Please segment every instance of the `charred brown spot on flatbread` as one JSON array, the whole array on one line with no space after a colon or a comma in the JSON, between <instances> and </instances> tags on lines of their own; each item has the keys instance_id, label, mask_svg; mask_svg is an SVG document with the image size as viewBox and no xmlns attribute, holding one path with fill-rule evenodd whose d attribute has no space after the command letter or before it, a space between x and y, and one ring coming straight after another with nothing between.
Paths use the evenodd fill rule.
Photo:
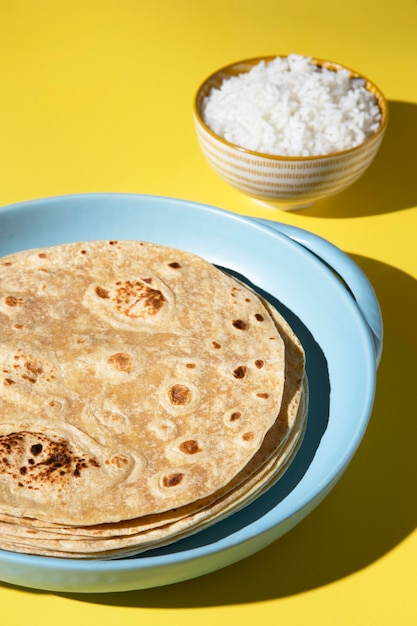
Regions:
<instances>
[{"instance_id":1,"label":"charred brown spot on flatbread","mask_svg":"<svg viewBox=\"0 0 417 626\"><path fill-rule=\"evenodd\" d=\"M43 445L40 443L36 443L38 444L33 444L30 449L31 454L35 457L39 455L42 451L43 449Z\"/></svg>"},{"instance_id":2,"label":"charred brown spot on flatbread","mask_svg":"<svg viewBox=\"0 0 417 626\"><path fill-rule=\"evenodd\" d=\"M128 458L124 455L120 454L114 456L110 459L110 463L115 466L119 468L123 468L127 466L129 462Z\"/></svg>"},{"instance_id":3,"label":"charred brown spot on flatbread","mask_svg":"<svg viewBox=\"0 0 417 626\"><path fill-rule=\"evenodd\" d=\"M22 298L9 295L4 298L4 301L6 305L10 307L14 307L21 306L24 302Z\"/></svg>"},{"instance_id":4,"label":"charred brown spot on flatbread","mask_svg":"<svg viewBox=\"0 0 417 626\"><path fill-rule=\"evenodd\" d=\"M240 330L247 330L247 328L248 326L246 322L240 319L238 319L232 321L232 325L237 329Z\"/></svg>"},{"instance_id":5,"label":"charred brown spot on flatbread","mask_svg":"<svg viewBox=\"0 0 417 626\"><path fill-rule=\"evenodd\" d=\"M242 437L243 441L248 442L250 442L254 440L254 433L250 431L247 432L242 435Z\"/></svg>"},{"instance_id":6,"label":"charred brown spot on flatbread","mask_svg":"<svg viewBox=\"0 0 417 626\"><path fill-rule=\"evenodd\" d=\"M34 379L37 379L43 372L43 368L41 364L37 364L36 361L32 360L26 360L24 364L25 369L32 375Z\"/></svg>"},{"instance_id":7,"label":"charred brown spot on flatbread","mask_svg":"<svg viewBox=\"0 0 417 626\"><path fill-rule=\"evenodd\" d=\"M117 353L110 356L107 360L108 364L116 370L130 374L134 367L134 363L132 358L129 354L125 353Z\"/></svg>"},{"instance_id":8,"label":"charred brown spot on flatbread","mask_svg":"<svg viewBox=\"0 0 417 626\"><path fill-rule=\"evenodd\" d=\"M177 472L165 476L163 477L162 482L163 486L168 487L173 487L177 486L183 481L184 475L182 472Z\"/></svg>"},{"instance_id":9,"label":"charred brown spot on flatbread","mask_svg":"<svg viewBox=\"0 0 417 626\"><path fill-rule=\"evenodd\" d=\"M172 405L177 406L182 406L186 405L190 403L192 398L192 393L190 389L186 386L182 384L176 384L171 386L168 392L169 401L170 401Z\"/></svg>"},{"instance_id":10,"label":"charred brown spot on flatbread","mask_svg":"<svg viewBox=\"0 0 417 626\"><path fill-rule=\"evenodd\" d=\"M95 292L97 296L104 299L108 299L110 296L110 292L102 287L98 286L95 288Z\"/></svg>"},{"instance_id":11,"label":"charred brown spot on flatbread","mask_svg":"<svg viewBox=\"0 0 417 626\"><path fill-rule=\"evenodd\" d=\"M247 371L247 367L243 365L239 365L233 372L233 376L238 379L243 379L246 375Z\"/></svg>"},{"instance_id":12,"label":"charred brown spot on flatbread","mask_svg":"<svg viewBox=\"0 0 417 626\"><path fill-rule=\"evenodd\" d=\"M135 280L117 281L114 300L117 311L123 315L134 318L138 318L143 315L143 311L149 316L156 315L163 306L165 302L165 298L162 292L158 289L154 289L147 284L148 279L141 281Z\"/></svg>"},{"instance_id":13,"label":"charred brown spot on flatbread","mask_svg":"<svg viewBox=\"0 0 417 626\"><path fill-rule=\"evenodd\" d=\"M55 366L41 357L24 352L20 347L14 355L8 367L3 370L6 375L5 380L23 384L28 383L31 385L37 385L41 388L47 387L56 377L56 370Z\"/></svg>"},{"instance_id":14,"label":"charred brown spot on flatbread","mask_svg":"<svg viewBox=\"0 0 417 626\"><path fill-rule=\"evenodd\" d=\"M79 477L87 467L99 467L98 461L94 457L82 456L75 453L68 441L58 437L53 439L41 433L24 431L0 435L0 474L6 474L15 479L18 473L20 477L20 486L38 490L45 486L62 486L70 481L72 476Z\"/></svg>"},{"instance_id":15,"label":"charred brown spot on flatbread","mask_svg":"<svg viewBox=\"0 0 417 626\"><path fill-rule=\"evenodd\" d=\"M179 446L180 451L186 454L190 454L192 455L197 453L201 451L201 450L196 440L189 440L182 442Z\"/></svg>"}]
</instances>

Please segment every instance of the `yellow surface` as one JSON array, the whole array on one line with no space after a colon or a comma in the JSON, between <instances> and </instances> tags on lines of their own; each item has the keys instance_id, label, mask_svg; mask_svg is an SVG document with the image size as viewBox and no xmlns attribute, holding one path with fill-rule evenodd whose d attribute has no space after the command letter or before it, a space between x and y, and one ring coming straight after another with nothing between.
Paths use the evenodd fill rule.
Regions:
<instances>
[{"instance_id":1,"label":"yellow surface","mask_svg":"<svg viewBox=\"0 0 417 626\"><path fill-rule=\"evenodd\" d=\"M416 572L417 568L416 439L415 389L417 276L416 230L417 226L417 6L414 0L213 0L204 3L197 0L72 0L1 0L0 5L0 206L33 198L70 193L99 191L136 192L179 197L212 204L235 212L282 221L321 234L353 256L373 282L382 307L385 324L385 345L372 421L360 449L346 473L324 503L289 534L256 555L216 573L165 588L119 594L75 596L23 590L0 584L1 623L6 626L95 624L100 625L230 625L411 626L417 623ZM192 100L198 84L216 68L244 57L290 52L327 58L361 71L379 86L390 102L390 123L381 151L365 176L350 189L303 212L285 213L258 205L218 179L203 159L195 138L192 119Z\"/></svg>"}]
</instances>

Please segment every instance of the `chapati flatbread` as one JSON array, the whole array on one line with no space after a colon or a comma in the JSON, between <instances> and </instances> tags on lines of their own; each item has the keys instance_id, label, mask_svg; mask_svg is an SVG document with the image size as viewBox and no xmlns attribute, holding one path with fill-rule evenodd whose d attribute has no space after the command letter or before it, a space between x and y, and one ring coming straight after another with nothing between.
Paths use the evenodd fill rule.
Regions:
<instances>
[{"instance_id":1,"label":"chapati flatbread","mask_svg":"<svg viewBox=\"0 0 417 626\"><path fill-rule=\"evenodd\" d=\"M279 412L284 386L284 343L264 305L250 291L197 256L145 242L106 242L68 244L46 249L18 253L2 259L0 267L1 376L0 469L0 509L3 513L66 524L87 525L112 522L166 511L208 496L228 483L255 454Z\"/></svg>"},{"instance_id":2,"label":"chapati flatbread","mask_svg":"<svg viewBox=\"0 0 417 626\"><path fill-rule=\"evenodd\" d=\"M99 242L64 245L14 254L0 260L0 330L5 339L0 350L0 372L4 374L0 398L0 548L66 558L114 558L139 553L195 533L249 504L277 481L293 459L304 435L308 402L308 385L304 370L304 349L282 315L245 285L192 254L144 242Z\"/></svg>"}]
</instances>

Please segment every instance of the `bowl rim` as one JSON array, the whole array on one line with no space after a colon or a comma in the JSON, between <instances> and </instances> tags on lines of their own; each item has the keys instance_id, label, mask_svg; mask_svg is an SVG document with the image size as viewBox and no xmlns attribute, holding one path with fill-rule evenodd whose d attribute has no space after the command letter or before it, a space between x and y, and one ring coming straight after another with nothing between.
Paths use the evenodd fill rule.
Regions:
<instances>
[{"instance_id":1,"label":"bowl rim","mask_svg":"<svg viewBox=\"0 0 417 626\"><path fill-rule=\"evenodd\" d=\"M193 102L193 112L195 121L213 138L222 144L247 155L273 161L304 162L315 161L332 158L355 152L368 144L384 134L388 123L389 113L389 106L386 98L378 86L363 74L343 64L311 56L307 57L311 64L335 71L342 70L348 70L352 78L360 78L365 80L365 86L375 97L381 112L381 121L377 130L366 138L359 144L343 150L318 155L304 156L288 156L276 154L270 154L252 150L233 143L219 136L206 125L200 112L200 106L203 91L212 80L221 73L235 75L246 73L256 65L263 61L267 63L279 58L288 58L289 54L275 54L248 58L233 62L219 68L206 77L196 91ZM238 70L239 66L248 65L247 69Z\"/></svg>"}]
</instances>

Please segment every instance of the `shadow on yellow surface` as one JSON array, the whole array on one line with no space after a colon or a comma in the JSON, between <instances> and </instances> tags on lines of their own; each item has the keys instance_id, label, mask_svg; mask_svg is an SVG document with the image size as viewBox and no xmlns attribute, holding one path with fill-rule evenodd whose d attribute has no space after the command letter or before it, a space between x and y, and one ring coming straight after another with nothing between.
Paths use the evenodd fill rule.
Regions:
<instances>
[{"instance_id":1,"label":"shadow on yellow surface","mask_svg":"<svg viewBox=\"0 0 417 626\"><path fill-rule=\"evenodd\" d=\"M415 417L415 355L417 351L417 331L415 323L415 313L417 306L417 280L394 267L360 256L351 256L367 274L374 286L382 309L385 329L383 357L378 372L378 386L372 418L360 448L344 476L323 503L292 531L259 553L231 566L196 579L160 588L109 594L55 594L75 601L106 605L133 607L178 608L254 603L294 595L329 584L352 574L380 559L413 532L417 525L417 503L410 493L417 475L417 456L415 446L417 438L417 421ZM30 593L47 593L42 591L26 590Z\"/></svg>"},{"instance_id":2,"label":"shadow on yellow surface","mask_svg":"<svg viewBox=\"0 0 417 626\"><path fill-rule=\"evenodd\" d=\"M309 208L302 211L301 214L311 217L340 218L357 217L389 213L417 206L416 160L417 150L417 104L398 101L389 101L389 119L387 129L379 151L370 167L361 178L345 191L332 197L321 201Z\"/></svg>"},{"instance_id":3,"label":"shadow on yellow surface","mask_svg":"<svg viewBox=\"0 0 417 626\"><path fill-rule=\"evenodd\" d=\"M58 594L81 602L136 607L180 608L250 603L293 595L329 584L366 567L381 558L409 535L417 527L417 504L409 492L417 475L417 456L415 446L417 438L417 421L415 417L415 355L417 351L417 332L415 322L415 312L417 305L417 282L410 276L391 266L363 257L352 256L373 283L382 308L385 327L384 351L378 374L378 386L372 418L361 446L345 475L324 502L291 532L259 553L217 572L192 580L161 588L112 594Z\"/></svg>"}]
</instances>

